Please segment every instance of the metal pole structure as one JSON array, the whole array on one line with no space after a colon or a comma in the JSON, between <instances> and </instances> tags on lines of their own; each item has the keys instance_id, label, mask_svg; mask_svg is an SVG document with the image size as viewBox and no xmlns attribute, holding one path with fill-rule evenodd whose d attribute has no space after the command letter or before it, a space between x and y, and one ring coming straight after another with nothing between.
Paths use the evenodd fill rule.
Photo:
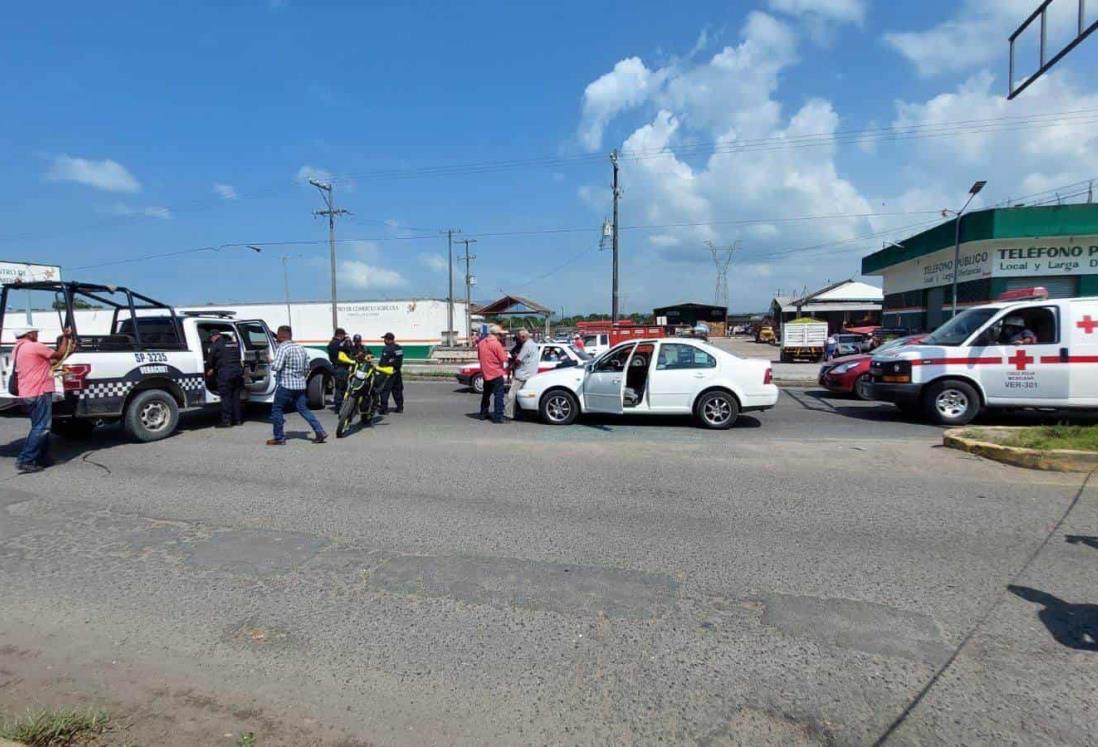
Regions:
<instances>
[{"instance_id":1,"label":"metal pole structure","mask_svg":"<svg viewBox=\"0 0 1098 747\"><path fill-rule=\"evenodd\" d=\"M454 328L453 272L453 233L460 233L460 230L450 229L447 230L448 248L448 284L447 307L447 323L446 338L448 347L454 347L454 338L453 334Z\"/></svg>"},{"instance_id":2,"label":"metal pole structure","mask_svg":"<svg viewBox=\"0 0 1098 747\"><path fill-rule=\"evenodd\" d=\"M955 227L955 249L952 270L952 317L956 318L958 311L958 288L961 233L962 221L966 211L973 199L986 185L986 181L976 181L970 189L968 199L956 216Z\"/></svg>"},{"instance_id":3,"label":"metal pole structure","mask_svg":"<svg viewBox=\"0 0 1098 747\"><path fill-rule=\"evenodd\" d=\"M465 244L465 255L461 258L465 263L465 334L468 340L471 336L471 286L472 284L471 261L477 257L469 254L469 245L477 242L477 239L464 239L459 242Z\"/></svg>"},{"instance_id":4,"label":"metal pole structure","mask_svg":"<svg viewBox=\"0 0 1098 747\"><path fill-rule=\"evenodd\" d=\"M310 178L308 182L319 190L327 205L327 210L314 211L314 215L323 215L328 217L329 225L329 237L330 259L332 321L333 330L339 326L337 304L337 284L335 224L335 218L341 215L350 214L348 210L338 209L334 206L333 188L330 183L326 184Z\"/></svg>"},{"instance_id":5,"label":"metal pole structure","mask_svg":"<svg viewBox=\"0 0 1098 747\"><path fill-rule=\"evenodd\" d=\"M610 155L613 171L613 179L612 183L613 195L612 252L612 308L611 321L616 324L619 320L619 198L620 194L619 183L619 155L616 149Z\"/></svg>"},{"instance_id":6,"label":"metal pole structure","mask_svg":"<svg viewBox=\"0 0 1098 747\"><path fill-rule=\"evenodd\" d=\"M292 318L288 277L288 257L284 255L281 258L283 268L284 284L284 295L287 312L287 324L292 327Z\"/></svg>"}]
</instances>

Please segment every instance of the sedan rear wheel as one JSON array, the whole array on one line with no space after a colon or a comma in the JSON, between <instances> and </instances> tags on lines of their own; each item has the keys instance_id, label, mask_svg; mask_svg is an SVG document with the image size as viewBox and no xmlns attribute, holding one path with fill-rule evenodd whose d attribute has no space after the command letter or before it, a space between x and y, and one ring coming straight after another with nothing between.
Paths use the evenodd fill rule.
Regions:
<instances>
[{"instance_id":1,"label":"sedan rear wheel","mask_svg":"<svg viewBox=\"0 0 1098 747\"><path fill-rule=\"evenodd\" d=\"M474 392L478 394L483 394L484 388L484 379L482 374L475 374L471 381L471 387Z\"/></svg>"},{"instance_id":2,"label":"sedan rear wheel","mask_svg":"<svg viewBox=\"0 0 1098 747\"><path fill-rule=\"evenodd\" d=\"M698 421L704 428L721 430L731 428L739 414L739 404L735 397L728 392L714 391L705 394L698 400L695 413Z\"/></svg>"},{"instance_id":3,"label":"sedan rear wheel","mask_svg":"<svg viewBox=\"0 0 1098 747\"><path fill-rule=\"evenodd\" d=\"M574 422L579 413L578 401L572 393L562 389L549 391L543 396L539 407L541 417L544 422L551 425L568 425Z\"/></svg>"}]
</instances>

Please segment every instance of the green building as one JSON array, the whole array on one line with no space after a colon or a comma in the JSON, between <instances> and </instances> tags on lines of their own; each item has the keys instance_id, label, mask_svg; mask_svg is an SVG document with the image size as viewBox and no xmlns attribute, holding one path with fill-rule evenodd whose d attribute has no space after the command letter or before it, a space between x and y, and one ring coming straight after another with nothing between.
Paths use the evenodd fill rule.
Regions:
<instances>
[{"instance_id":1,"label":"green building","mask_svg":"<svg viewBox=\"0 0 1098 747\"><path fill-rule=\"evenodd\" d=\"M1074 204L1042 207L1020 207L974 211L961 219L958 285L958 309L995 300L1005 291L1044 286L1052 297L1098 296L1098 204ZM932 330L951 316L956 220L950 220L863 258L862 274L883 277L883 325Z\"/></svg>"}]
</instances>

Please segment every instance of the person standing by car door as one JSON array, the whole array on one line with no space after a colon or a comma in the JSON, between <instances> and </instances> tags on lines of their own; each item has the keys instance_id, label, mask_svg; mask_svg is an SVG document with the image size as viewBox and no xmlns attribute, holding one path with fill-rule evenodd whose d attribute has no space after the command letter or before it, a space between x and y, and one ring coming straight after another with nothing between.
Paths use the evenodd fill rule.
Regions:
<instances>
[{"instance_id":1,"label":"person standing by car door","mask_svg":"<svg viewBox=\"0 0 1098 747\"><path fill-rule=\"evenodd\" d=\"M303 347L292 340L292 329L286 324L277 329L278 348L270 368L276 377L276 387L271 413L274 436L265 443L271 446L285 445L286 441L284 430L284 411L287 406L293 406L312 428L315 434L314 444L322 444L327 440L327 434L320 423L308 408L306 393L307 383L306 379L309 363L309 355Z\"/></svg>"},{"instance_id":2,"label":"person standing by car door","mask_svg":"<svg viewBox=\"0 0 1098 747\"><path fill-rule=\"evenodd\" d=\"M210 346L206 365L208 377L216 377L217 389L220 400L221 412L221 422L215 427L224 428L243 424L243 406L241 398L244 390L243 372L240 345L233 337L223 334L222 330L213 328L210 335Z\"/></svg>"},{"instance_id":3,"label":"person standing by car door","mask_svg":"<svg viewBox=\"0 0 1098 747\"><path fill-rule=\"evenodd\" d=\"M334 389L334 399L333 410L338 413L348 386L349 366L341 360L339 355L341 351L352 357L346 331L342 328L337 328L332 339L328 342L327 351L329 361L333 367Z\"/></svg>"},{"instance_id":4,"label":"person standing by car door","mask_svg":"<svg viewBox=\"0 0 1098 747\"><path fill-rule=\"evenodd\" d=\"M521 328L517 334L518 344L518 349L514 356L512 367L512 378L511 385L507 393L505 404L505 413L508 418L515 419L516 409L516 402L519 391L526 381L538 373L539 361L538 345L531 339L528 331Z\"/></svg>"},{"instance_id":5,"label":"person standing by car door","mask_svg":"<svg viewBox=\"0 0 1098 747\"><path fill-rule=\"evenodd\" d=\"M73 345L71 328L64 328L61 342L56 351L38 341L38 331L35 327L20 330L11 357L15 382L14 389L31 421L31 429L16 462L16 467L19 472L27 473L40 471L48 464L49 434L52 422L52 399L56 388L51 364L65 357Z\"/></svg>"},{"instance_id":6,"label":"person standing by car door","mask_svg":"<svg viewBox=\"0 0 1098 747\"><path fill-rule=\"evenodd\" d=\"M402 347L395 342L395 337L392 332L388 332L383 336L384 346L379 361L378 366L391 366L394 370L393 374L388 378L383 386L380 396L379 414L383 415L387 413L390 394L392 395L395 406L394 413L402 413L404 409L403 384L401 371L404 354Z\"/></svg>"},{"instance_id":7,"label":"person standing by car door","mask_svg":"<svg viewBox=\"0 0 1098 747\"><path fill-rule=\"evenodd\" d=\"M493 422L498 424L503 423L503 389L505 378L505 369L508 357L502 342L504 335L503 329L497 325L492 325L487 336L478 345L478 357L484 382L484 388L481 399L480 418L486 421L489 417L489 403L494 397L492 417Z\"/></svg>"}]
</instances>

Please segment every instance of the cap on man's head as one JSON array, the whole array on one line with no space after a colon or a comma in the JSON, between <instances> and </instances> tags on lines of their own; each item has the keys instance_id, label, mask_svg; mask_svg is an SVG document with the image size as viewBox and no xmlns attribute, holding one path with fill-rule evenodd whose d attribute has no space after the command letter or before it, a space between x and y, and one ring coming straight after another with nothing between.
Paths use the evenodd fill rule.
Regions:
<instances>
[{"instance_id":1,"label":"cap on man's head","mask_svg":"<svg viewBox=\"0 0 1098 747\"><path fill-rule=\"evenodd\" d=\"M361 342L362 338L363 337L359 334L355 334L353 337L353 342L357 343Z\"/></svg>"},{"instance_id":2,"label":"cap on man's head","mask_svg":"<svg viewBox=\"0 0 1098 747\"><path fill-rule=\"evenodd\" d=\"M40 330L35 327L24 327L16 329L15 334L16 339L20 339L30 334L39 332Z\"/></svg>"},{"instance_id":3,"label":"cap on man's head","mask_svg":"<svg viewBox=\"0 0 1098 747\"><path fill-rule=\"evenodd\" d=\"M489 327L488 334L495 335L504 334L504 330L499 324L494 324Z\"/></svg>"},{"instance_id":4,"label":"cap on man's head","mask_svg":"<svg viewBox=\"0 0 1098 747\"><path fill-rule=\"evenodd\" d=\"M209 336L211 337L218 336L222 334L223 334L222 330L218 328L212 328L210 331Z\"/></svg>"},{"instance_id":5,"label":"cap on man's head","mask_svg":"<svg viewBox=\"0 0 1098 747\"><path fill-rule=\"evenodd\" d=\"M346 335L346 332L344 328L338 327L335 331L335 335Z\"/></svg>"},{"instance_id":6,"label":"cap on man's head","mask_svg":"<svg viewBox=\"0 0 1098 747\"><path fill-rule=\"evenodd\" d=\"M395 339L395 335L391 332L386 332L383 336L384 341L385 340L390 341Z\"/></svg>"}]
</instances>

